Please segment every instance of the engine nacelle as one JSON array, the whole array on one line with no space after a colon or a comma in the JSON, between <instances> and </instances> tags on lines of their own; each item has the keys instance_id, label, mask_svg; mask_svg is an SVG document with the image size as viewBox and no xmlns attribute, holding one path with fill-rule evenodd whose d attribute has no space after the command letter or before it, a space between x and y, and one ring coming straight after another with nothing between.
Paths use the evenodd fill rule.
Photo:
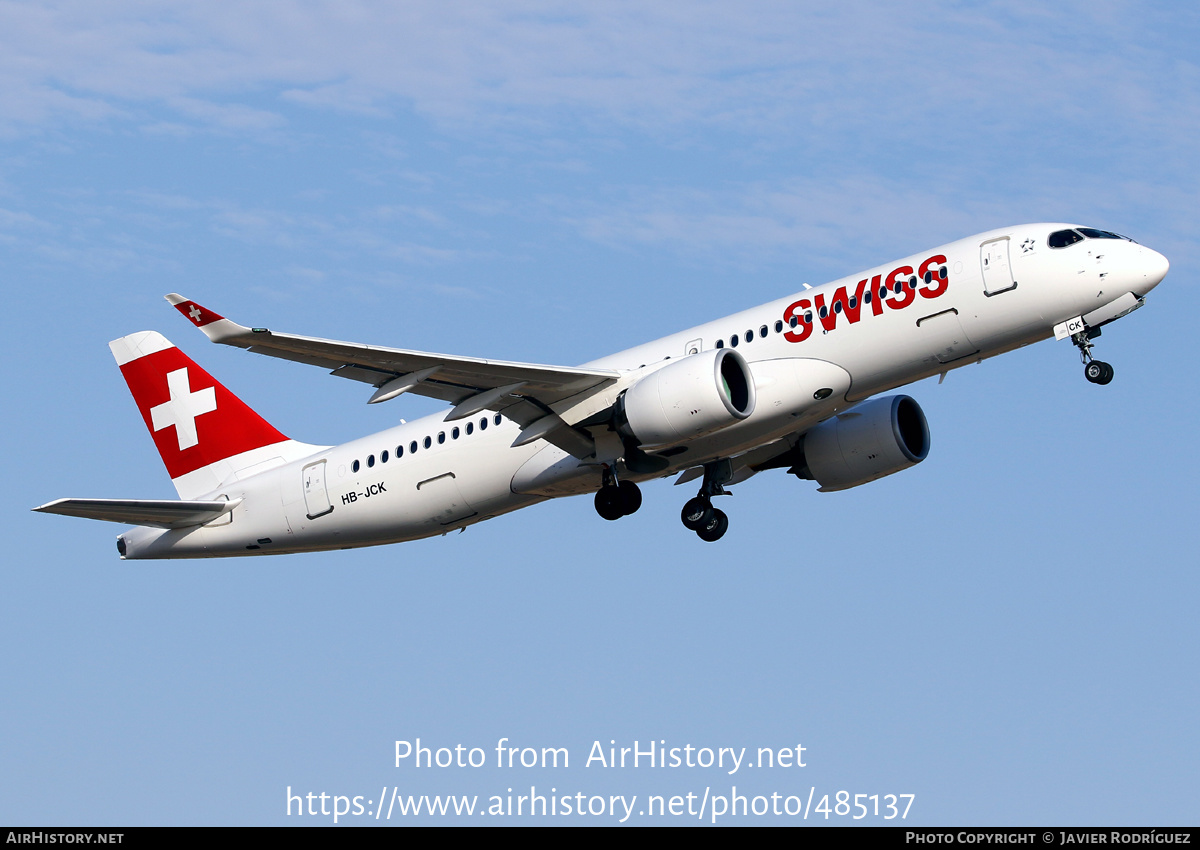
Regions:
<instances>
[{"instance_id":1,"label":"engine nacelle","mask_svg":"<svg viewBox=\"0 0 1200 850\"><path fill-rule=\"evenodd\" d=\"M930 435L925 415L915 400L904 394L869 401L820 424L805 434L802 447L807 469L797 474L818 481L822 492L842 490L870 482L910 467L926 458L930 445Z\"/></svg>"},{"instance_id":2,"label":"engine nacelle","mask_svg":"<svg viewBox=\"0 0 1200 850\"><path fill-rule=\"evenodd\" d=\"M719 348L687 356L656 371L636 382L619 398L616 419L619 432L647 448L670 446L716 431L749 417L755 407L755 384L748 365L743 357L733 349Z\"/></svg>"}]
</instances>

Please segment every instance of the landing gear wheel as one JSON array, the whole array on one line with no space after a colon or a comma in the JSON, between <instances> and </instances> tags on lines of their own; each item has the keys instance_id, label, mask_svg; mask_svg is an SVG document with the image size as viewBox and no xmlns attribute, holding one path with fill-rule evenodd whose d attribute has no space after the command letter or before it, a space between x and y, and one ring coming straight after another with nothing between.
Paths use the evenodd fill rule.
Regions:
<instances>
[{"instance_id":1,"label":"landing gear wheel","mask_svg":"<svg viewBox=\"0 0 1200 850\"><path fill-rule=\"evenodd\" d=\"M639 487L633 482L625 480L620 482L617 488L618 492L617 496L624 515L630 515L634 513L641 507L642 501L642 495Z\"/></svg>"},{"instance_id":2,"label":"landing gear wheel","mask_svg":"<svg viewBox=\"0 0 1200 850\"><path fill-rule=\"evenodd\" d=\"M1100 385L1105 385L1111 382L1114 376L1114 369L1110 364L1092 358L1091 351L1093 347L1092 339L1100 335L1100 327L1095 327L1072 335L1071 340L1079 350L1080 355L1085 367L1085 377L1089 382Z\"/></svg>"},{"instance_id":3,"label":"landing gear wheel","mask_svg":"<svg viewBox=\"0 0 1200 850\"><path fill-rule=\"evenodd\" d=\"M614 521L625 515L625 511L622 504L620 491L618 487L604 486L596 493L594 502L597 513L605 520Z\"/></svg>"},{"instance_id":4,"label":"landing gear wheel","mask_svg":"<svg viewBox=\"0 0 1200 850\"><path fill-rule=\"evenodd\" d=\"M1105 385L1111 382L1114 376L1114 370L1112 366L1106 362L1095 360L1090 360L1085 367L1085 376L1088 381L1100 385Z\"/></svg>"},{"instance_id":5,"label":"landing gear wheel","mask_svg":"<svg viewBox=\"0 0 1200 850\"><path fill-rule=\"evenodd\" d=\"M716 512L708 498L699 496L686 502L681 512L681 521L686 528L693 531L698 531L710 522L712 515Z\"/></svg>"},{"instance_id":6,"label":"landing gear wheel","mask_svg":"<svg viewBox=\"0 0 1200 850\"><path fill-rule=\"evenodd\" d=\"M726 532L729 526L729 521L727 515L719 509L711 509L711 516L708 522L696 530L697 535L703 540L707 542L714 542L720 539Z\"/></svg>"},{"instance_id":7,"label":"landing gear wheel","mask_svg":"<svg viewBox=\"0 0 1200 850\"><path fill-rule=\"evenodd\" d=\"M595 507L597 512L602 518L612 521L634 513L639 509L642 503L642 495L638 486L630 481L622 481L618 484L606 484L595 494Z\"/></svg>"}]
</instances>

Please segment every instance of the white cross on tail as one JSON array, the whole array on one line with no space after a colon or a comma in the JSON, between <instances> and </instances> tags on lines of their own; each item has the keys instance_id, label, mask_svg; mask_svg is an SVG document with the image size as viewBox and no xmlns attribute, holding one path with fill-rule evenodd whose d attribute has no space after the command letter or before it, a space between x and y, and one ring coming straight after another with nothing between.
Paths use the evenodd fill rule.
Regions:
<instances>
[{"instance_id":1,"label":"white cross on tail","mask_svg":"<svg viewBox=\"0 0 1200 850\"><path fill-rule=\"evenodd\" d=\"M155 432L174 425L176 429L178 446L181 451L199 444L195 419L202 414L216 411L215 387L211 387L191 393L187 367L167 373L167 380L171 399L150 409L153 428Z\"/></svg>"}]
</instances>

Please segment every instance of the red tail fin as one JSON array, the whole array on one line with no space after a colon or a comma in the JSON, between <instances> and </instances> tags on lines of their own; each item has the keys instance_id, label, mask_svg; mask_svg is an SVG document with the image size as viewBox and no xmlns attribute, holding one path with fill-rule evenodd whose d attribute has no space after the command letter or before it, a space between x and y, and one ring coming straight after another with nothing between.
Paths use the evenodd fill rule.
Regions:
<instances>
[{"instance_id":1,"label":"red tail fin","mask_svg":"<svg viewBox=\"0 0 1200 850\"><path fill-rule=\"evenodd\" d=\"M276 460L281 463L309 453L315 448L288 439L160 334L151 331L134 334L111 342L110 347L164 463L182 498L190 499L206 493L237 477L239 472Z\"/></svg>"}]
</instances>

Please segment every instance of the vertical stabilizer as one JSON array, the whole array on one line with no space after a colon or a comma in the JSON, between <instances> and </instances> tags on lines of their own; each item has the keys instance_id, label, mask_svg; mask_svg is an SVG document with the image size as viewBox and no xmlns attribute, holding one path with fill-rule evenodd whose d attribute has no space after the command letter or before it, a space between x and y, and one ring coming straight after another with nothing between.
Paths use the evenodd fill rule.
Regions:
<instances>
[{"instance_id":1,"label":"vertical stabilizer","mask_svg":"<svg viewBox=\"0 0 1200 850\"><path fill-rule=\"evenodd\" d=\"M212 493L231 482L311 454L320 448L288 439L160 334L148 330L112 341L110 347L177 491L182 499L193 499Z\"/></svg>"}]
</instances>

